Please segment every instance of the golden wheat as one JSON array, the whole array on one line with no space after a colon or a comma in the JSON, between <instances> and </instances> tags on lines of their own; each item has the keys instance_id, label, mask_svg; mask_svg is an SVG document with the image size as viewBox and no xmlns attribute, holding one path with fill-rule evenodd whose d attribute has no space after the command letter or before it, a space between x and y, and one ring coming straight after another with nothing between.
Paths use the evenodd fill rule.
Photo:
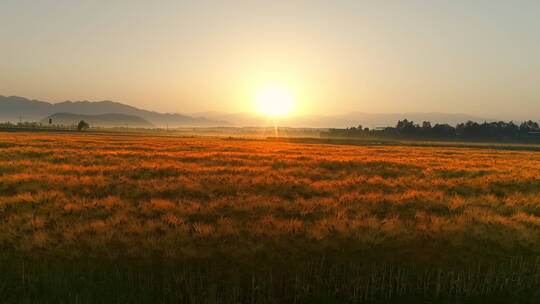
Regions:
<instances>
[{"instance_id":1,"label":"golden wheat","mask_svg":"<svg viewBox=\"0 0 540 304\"><path fill-rule=\"evenodd\" d=\"M0 245L6 253L68 257L138 257L161 256L179 259L207 257L215 255L250 256L265 253L339 252L354 256L359 252L441 261L473 256L494 257L517 255L539 255L540 248L540 153L532 151L513 151L490 149L390 146L346 146L272 141L128 136L122 135L2 133L0 139Z\"/></svg>"}]
</instances>

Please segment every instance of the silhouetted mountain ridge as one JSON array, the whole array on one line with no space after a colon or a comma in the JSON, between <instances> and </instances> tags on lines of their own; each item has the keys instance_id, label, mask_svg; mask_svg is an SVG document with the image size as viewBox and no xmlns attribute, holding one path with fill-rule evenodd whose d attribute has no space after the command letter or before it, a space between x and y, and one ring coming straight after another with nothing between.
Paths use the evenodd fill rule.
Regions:
<instances>
[{"instance_id":1,"label":"silhouetted mountain ridge","mask_svg":"<svg viewBox=\"0 0 540 304\"><path fill-rule=\"evenodd\" d=\"M7 121L16 122L22 114L22 121L39 121L46 117L55 113L69 113L85 115L121 114L137 116L158 127L163 127L167 125L172 128L177 127L215 127L228 126L243 127L247 126L254 127L265 127L277 125L284 127L343 128L360 125L371 128L394 126L398 120L407 119L421 124L424 120L434 123L446 123L452 125L471 120L477 122L502 120L498 118L493 118L455 113L454 114L433 112L429 113L416 112L408 113L374 113L352 112L340 115L312 115L281 117L269 117L264 115L252 113L231 113L215 111L187 115L172 113L162 113L141 109L121 103L107 100L94 102L86 101L66 101L54 104L37 100L30 100L22 97L14 96L6 97L0 95L0 121Z\"/></svg>"},{"instance_id":2,"label":"silhouetted mountain ridge","mask_svg":"<svg viewBox=\"0 0 540 304\"><path fill-rule=\"evenodd\" d=\"M86 115L121 114L137 116L160 128L166 125L170 127L185 127L230 126L229 122L225 121L208 119L203 117L195 117L173 113L162 113L141 109L121 103L110 101L99 101L95 102L85 101L66 101L58 103L52 103L36 100L32 100L16 96L0 96L0 121L17 121L21 118L25 121L39 121L46 117L55 113L68 113Z\"/></svg>"}]
</instances>

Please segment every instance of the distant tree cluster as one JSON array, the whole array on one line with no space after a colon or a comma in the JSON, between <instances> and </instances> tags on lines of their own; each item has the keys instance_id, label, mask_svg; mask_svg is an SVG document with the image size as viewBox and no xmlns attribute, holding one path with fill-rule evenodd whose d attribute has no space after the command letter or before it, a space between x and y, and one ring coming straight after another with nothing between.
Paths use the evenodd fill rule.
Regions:
<instances>
[{"instance_id":1,"label":"distant tree cluster","mask_svg":"<svg viewBox=\"0 0 540 304\"><path fill-rule=\"evenodd\" d=\"M83 120L81 120L78 124L77 128L79 131L83 131L89 128L89 124Z\"/></svg>"},{"instance_id":2,"label":"distant tree cluster","mask_svg":"<svg viewBox=\"0 0 540 304\"><path fill-rule=\"evenodd\" d=\"M379 129L371 129L360 126L343 129L331 129L321 135L336 137L378 137L393 138L416 139L454 139L477 140L511 140L532 139L536 138L540 140L540 128L538 123L530 120L522 123L518 125L513 122L489 122L479 123L470 121L456 125L455 127L448 124L438 124L432 125L429 121L425 121L420 125L406 119L397 122L396 126Z\"/></svg>"},{"instance_id":3,"label":"distant tree cluster","mask_svg":"<svg viewBox=\"0 0 540 304\"><path fill-rule=\"evenodd\" d=\"M43 126L41 123L35 122L26 122L28 121L13 123L9 122L0 122L0 128L39 128Z\"/></svg>"},{"instance_id":4,"label":"distant tree cluster","mask_svg":"<svg viewBox=\"0 0 540 304\"><path fill-rule=\"evenodd\" d=\"M84 131L90 128L90 124L83 120L82 120L76 125L51 124L53 123L50 120L48 124L44 124L40 122L29 122L27 121L14 123L10 122L0 122L0 128L3 129L61 129L72 130L76 128L80 131Z\"/></svg>"}]
</instances>

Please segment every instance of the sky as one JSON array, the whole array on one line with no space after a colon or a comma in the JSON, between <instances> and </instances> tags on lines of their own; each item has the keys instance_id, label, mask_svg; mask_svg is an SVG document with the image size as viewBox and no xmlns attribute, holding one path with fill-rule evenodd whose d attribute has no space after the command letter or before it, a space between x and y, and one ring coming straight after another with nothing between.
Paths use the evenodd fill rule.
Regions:
<instances>
[{"instance_id":1,"label":"sky","mask_svg":"<svg viewBox=\"0 0 540 304\"><path fill-rule=\"evenodd\" d=\"M284 87L294 98L294 115L339 114L354 112L381 113L432 112L459 113L513 119L540 113L540 0L394 1L291 1L217 1L59 0L1 0L0 8L0 95L14 95L53 102L68 100L113 100L142 108L164 112L193 113L210 111L241 112L256 111L255 95L266 87Z\"/></svg>"}]
</instances>

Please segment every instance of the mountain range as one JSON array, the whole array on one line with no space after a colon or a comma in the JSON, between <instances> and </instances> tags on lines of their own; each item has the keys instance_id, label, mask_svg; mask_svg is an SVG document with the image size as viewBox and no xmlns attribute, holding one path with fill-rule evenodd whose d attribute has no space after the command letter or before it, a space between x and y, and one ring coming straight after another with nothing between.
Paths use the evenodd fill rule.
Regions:
<instances>
[{"instance_id":1,"label":"mountain range","mask_svg":"<svg viewBox=\"0 0 540 304\"><path fill-rule=\"evenodd\" d=\"M167 126L171 128L182 127L256 127L277 125L287 127L320 128L342 128L361 125L368 128L394 126L398 120L407 119L421 124L424 120L434 123L447 123L453 125L470 120L479 122L491 121L495 119L463 114L431 113L371 113L353 112L341 115L311 115L271 118L264 115L249 113L204 112L188 115L173 113L162 113L141 109L118 102L108 101L67 101L56 103L52 103L15 96L0 96L0 121L18 122L20 119L24 121L47 121L52 117L55 123L63 121L69 124L78 119L90 120L96 126L123 126L127 125L145 127L163 127ZM113 116L109 114L121 114L125 116Z\"/></svg>"},{"instance_id":2,"label":"mountain range","mask_svg":"<svg viewBox=\"0 0 540 304\"><path fill-rule=\"evenodd\" d=\"M96 102L82 101L67 101L56 103L52 103L15 96L0 96L0 121L5 121L18 122L19 120L28 121L40 121L47 117L56 113L66 113L86 115L123 114L125 115L136 116L157 127L195 127L222 126L230 126L230 123L225 121L213 120L202 117L197 117L179 114L167 113L160 113L141 109L121 103L110 101L100 101ZM107 126L100 123L99 126Z\"/></svg>"}]
</instances>

